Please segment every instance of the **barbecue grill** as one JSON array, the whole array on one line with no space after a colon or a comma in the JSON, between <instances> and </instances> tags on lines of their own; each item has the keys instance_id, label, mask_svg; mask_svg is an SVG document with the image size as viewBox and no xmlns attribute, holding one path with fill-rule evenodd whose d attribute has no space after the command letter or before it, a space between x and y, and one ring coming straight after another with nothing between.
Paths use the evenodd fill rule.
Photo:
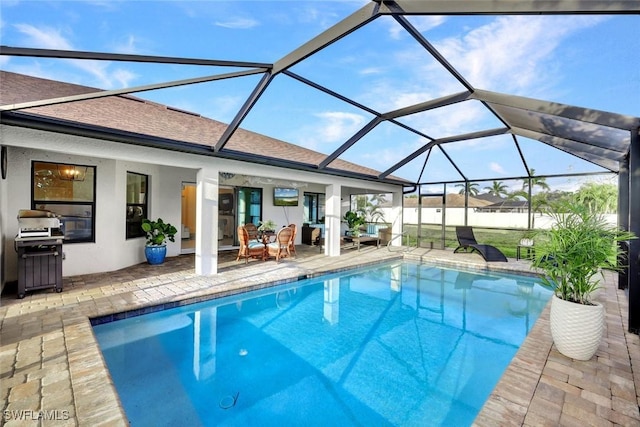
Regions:
<instances>
[{"instance_id":1,"label":"barbecue grill","mask_svg":"<svg viewBox=\"0 0 640 427\"><path fill-rule=\"evenodd\" d=\"M58 292L62 292L62 261L63 257L62 246L64 238L60 221L53 212L42 210L20 210L18 217L18 234L15 240L15 248L18 254L18 298L24 298L26 292L40 289L53 288Z\"/></svg>"}]
</instances>

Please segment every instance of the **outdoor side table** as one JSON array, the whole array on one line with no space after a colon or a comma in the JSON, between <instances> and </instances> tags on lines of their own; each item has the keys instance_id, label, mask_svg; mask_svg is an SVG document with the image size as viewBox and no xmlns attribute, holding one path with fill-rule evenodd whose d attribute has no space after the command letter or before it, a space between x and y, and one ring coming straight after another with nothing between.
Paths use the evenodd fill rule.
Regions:
<instances>
[{"instance_id":1,"label":"outdoor side table","mask_svg":"<svg viewBox=\"0 0 640 427\"><path fill-rule=\"evenodd\" d=\"M535 255L535 247L532 245L523 245L519 244L517 245L516 254L516 258L517 260L524 259L531 259L536 256ZM525 256L523 256L523 252L527 252Z\"/></svg>"}]
</instances>

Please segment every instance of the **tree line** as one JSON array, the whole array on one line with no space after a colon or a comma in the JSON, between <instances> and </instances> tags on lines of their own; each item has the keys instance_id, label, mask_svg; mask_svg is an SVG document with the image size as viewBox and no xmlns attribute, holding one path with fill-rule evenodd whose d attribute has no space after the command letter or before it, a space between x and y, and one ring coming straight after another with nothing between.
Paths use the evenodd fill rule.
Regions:
<instances>
[{"instance_id":1,"label":"tree line","mask_svg":"<svg viewBox=\"0 0 640 427\"><path fill-rule=\"evenodd\" d=\"M483 194L489 194L510 200L529 200L529 185L531 185L531 207L533 212L541 212L551 209L557 211L568 204L575 203L585 206L591 212L605 214L617 212L618 190L616 184L590 182L582 184L577 191L551 190L544 177L533 176L535 171L531 170L531 178L523 181L522 188L515 191L511 191L502 181L493 181L492 186L485 186ZM479 183L474 182L455 185L461 188L459 195L467 192L471 195L476 196L480 193Z\"/></svg>"}]
</instances>

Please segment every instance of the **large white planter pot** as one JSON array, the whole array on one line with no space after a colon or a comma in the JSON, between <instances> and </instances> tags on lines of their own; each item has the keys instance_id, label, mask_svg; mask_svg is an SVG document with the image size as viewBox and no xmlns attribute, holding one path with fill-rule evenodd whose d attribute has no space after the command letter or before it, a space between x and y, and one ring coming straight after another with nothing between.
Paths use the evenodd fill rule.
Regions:
<instances>
[{"instance_id":1,"label":"large white planter pot","mask_svg":"<svg viewBox=\"0 0 640 427\"><path fill-rule=\"evenodd\" d=\"M593 305L583 305L563 300L553 295L550 313L550 324L553 340L559 352L568 357L579 360L590 360L597 350L603 335L605 323L605 314L604 305L597 303Z\"/></svg>"}]
</instances>

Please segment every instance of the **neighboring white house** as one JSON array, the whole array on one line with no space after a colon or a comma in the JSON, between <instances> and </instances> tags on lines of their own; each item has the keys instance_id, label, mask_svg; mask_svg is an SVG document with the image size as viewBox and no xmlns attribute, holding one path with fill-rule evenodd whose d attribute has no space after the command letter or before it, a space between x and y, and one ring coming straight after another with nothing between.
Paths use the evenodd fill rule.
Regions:
<instances>
[{"instance_id":1,"label":"neighboring white house","mask_svg":"<svg viewBox=\"0 0 640 427\"><path fill-rule=\"evenodd\" d=\"M161 218L179 228L176 243L168 243L168 257L191 251L196 253L196 273L206 275L217 273L217 255L220 247L231 247L235 242L235 229L240 222L270 219L280 226L313 222L324 216L326 237L325 255L339 256L341 218L348 209L351 194L374 193L392 193L393 205L389 219L394 225L394 233L401 233L402 185L375 180L376 171L340 160L335 161L334 174L282 167L281 159L301 161L316 165L325 155L238 128L225 148L247 154L246 162L214 154L211 149L225 130L226 124L127 95L116 96L22 109L3 114L0 129L0 143L6 153L6 178L0 180L0 284L17 280L17 255L13 242L18 232L18 212L22 209L50 209L65 218L65 235L76 243L64 242L63 276L110 271L144 262L144 237L134 237L140 217ZM92 92L96 89L0 71L0 106ZM280 206L274 200L274 188L297 190L297 206ZM80 171L80 179L68 179L69 170Z\"/></svg>"}]
</instances>

